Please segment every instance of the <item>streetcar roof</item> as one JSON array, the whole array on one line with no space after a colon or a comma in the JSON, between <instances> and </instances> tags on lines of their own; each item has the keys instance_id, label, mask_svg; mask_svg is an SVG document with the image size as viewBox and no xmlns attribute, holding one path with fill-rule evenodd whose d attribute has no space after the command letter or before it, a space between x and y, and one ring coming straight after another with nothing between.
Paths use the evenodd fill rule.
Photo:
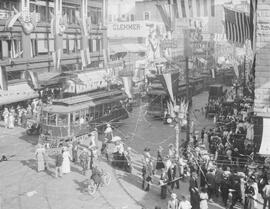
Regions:
<instances>
[{"instance_id":1,"label":"streetcar roof","mask_svg":"<svg viewBox=\"0 0 270 209\"><path fill-rule=\"evenodd\" d=\"M122 92L118 90L119 91L105 92L104 90L102 95L99 93L92 95L92 97L88 95L82 95L54 101L52 105L48 105L44 107L43 106L43 111L47 112L58 113L69 113L74 112L91 107L94 107L101 104L104 104L119 100L125 99L127 97Z\"/></svg>"},{"instance_id":2,"label":"streetcar roof","mask_svg":"<svg viewBox=\"0 0 270 209\"><path fill-rule=\"evenodd\" d=\"M54 100L53 103L55 105L66 105L64 106L76 105L82 103L88 102L106 97L115 96L123 94L123 92L119 90L114 90L110 91L100 91L87 94L79 95L80 96L69 97L67 98Z\"/></svg>"}]
</instances>

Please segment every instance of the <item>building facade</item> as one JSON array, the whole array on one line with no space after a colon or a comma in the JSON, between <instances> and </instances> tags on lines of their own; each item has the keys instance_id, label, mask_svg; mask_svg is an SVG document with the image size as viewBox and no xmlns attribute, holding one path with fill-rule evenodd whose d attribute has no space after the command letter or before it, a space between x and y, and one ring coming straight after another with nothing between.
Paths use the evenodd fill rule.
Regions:
<instances>
[{"instance_id":1,"label":"building facade","mask_svg":"<svg viewBox=\"0 0 270 209\"><path fill-rule=\"evenodd\" d=\"M8 91L12 89L7 86L19 84L26 81L25 71L36 73L37 80L41 83L49 79L49 74L53 76L60 73L68 71L99 69L104 68L104 58L103 49L107 49L107 31L104 25L104 8L107 0L37 0L33 1L29 0L0 0L0 64L2 73L7 80L5 89L2 82L1 91L3 95L8 95ZM78 17L82 17L82 7L83 3L86 22L87 32L83 34L83 30L79 23ZM83 63L82 49L88 50L87 55L90 62ZM64 25L65 30L61 34L56 32L60 29L56 26L57 20L61 30ZM21 13L18 19L15 18L17 13ZM56 64L56 58L59 62L58 68ZM19 96L20 91L16 92ZM31 31L31 22L33 27ZM62 49L60 50L58 56L58 49Z\"/></svg>"}]
</instances>

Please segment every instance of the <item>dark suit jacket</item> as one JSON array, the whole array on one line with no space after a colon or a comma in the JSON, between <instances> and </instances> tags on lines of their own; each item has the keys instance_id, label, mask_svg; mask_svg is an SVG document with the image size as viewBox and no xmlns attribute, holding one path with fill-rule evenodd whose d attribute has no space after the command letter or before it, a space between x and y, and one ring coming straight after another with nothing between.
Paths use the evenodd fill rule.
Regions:
<instances>
[{"instance_id":1,"label":"dark suit jacket","mask_svg":"<svg viewBox=\"0 0 270 209\"><path fill-rule=\"evenodd\" d=\"M195 194L196 192L197 191L198 191L198 185L197 180L195 180L192 176L190 179L189 190L191 194ZM195 190L196 188L197 190Z\"/></svg>"}]
</instances>

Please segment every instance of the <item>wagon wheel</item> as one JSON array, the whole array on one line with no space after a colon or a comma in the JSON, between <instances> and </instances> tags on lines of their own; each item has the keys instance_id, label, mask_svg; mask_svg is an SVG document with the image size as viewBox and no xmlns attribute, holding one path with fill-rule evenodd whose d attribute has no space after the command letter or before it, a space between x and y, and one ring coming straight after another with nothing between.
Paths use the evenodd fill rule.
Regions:
<instances>
[{"instance_id":1,"label":"wagon wheel","mask_svg":"<svg viewBox=\"0 0 270 209\"><path fill-rule=\"evenodd\" d=\"M97 189L97 186L93 180L90 180L89 184L87 188L87 190L90 195L94 195Z\"/></svg>"},{"instance_id":2,"label":"wagon wheel","mask_svg":"<svg viewBox=\"0 0 270 209\"><path fill-rule=\"evenodd\" d=\"M108 173L104 173L103 176L104 183L105 185L109 185L111 181L111 175Z\"/></svg>"}]
</instances>

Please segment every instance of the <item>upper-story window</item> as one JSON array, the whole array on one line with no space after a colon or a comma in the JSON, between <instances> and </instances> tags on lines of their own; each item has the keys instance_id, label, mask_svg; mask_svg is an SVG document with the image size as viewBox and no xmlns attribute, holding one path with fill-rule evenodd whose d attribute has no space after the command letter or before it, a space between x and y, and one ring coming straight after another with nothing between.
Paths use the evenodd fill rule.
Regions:
<instances>
[{"instance_id":1,"label":"upper-story window","mask_svg":"<svg viewBox=\"0 0 270 209\"><path fill-rule=\"evenodd\" d=\"M95 7L89 7L88 9L89 13L88 11L88 16L92 17L91 18L91 23L95 25L98 25L102 23L102 12L101 8Z\"/></svg>"},{"instance_id":2,"label":"upper-story window","mask_svg":"<svg viewBox=\"0 0 270 209\"><path fill-rule=\"evenodd\" d=\"M131 14L130 17L130 21L134 21L135 19L134 14Z\"/></svg>"},{"instance_id":3,"label":"upper-story window","mask_svg":"<svg viewBox=\"0 0 270 209\"><path fill-rule=\"evenodd\" d=\"M76 24L77 21L76 20L75 14L78 9L77 6L73 5L63 5L63 13L66 14L68 24Z\"/></svg>"},{"instance_id":4,"label":"upper-story window","mask_svg":"<svg viewBox=\"0 0 270 209\"><path fill-rule=\"evenodd\" d=\"M150 12L144 12L144 20L147 20L145 21L150 20Z\"/></svg>"}]
</instances>

